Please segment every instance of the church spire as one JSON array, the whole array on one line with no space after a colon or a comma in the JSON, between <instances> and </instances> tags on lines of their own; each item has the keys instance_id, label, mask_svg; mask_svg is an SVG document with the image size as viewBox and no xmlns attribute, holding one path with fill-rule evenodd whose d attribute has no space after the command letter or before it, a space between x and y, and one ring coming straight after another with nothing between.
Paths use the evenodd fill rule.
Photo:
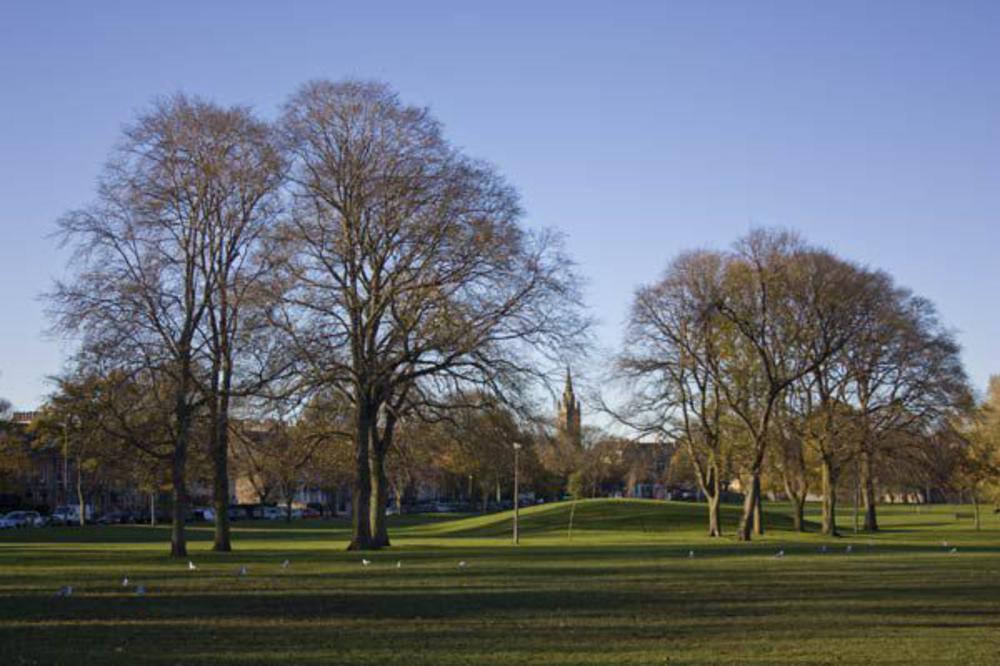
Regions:
<instances>
[{"instance_id":1,"label":"church spire","mask_svg":"<svg viewBox=\"0 0 1000 666\"><path fill-rule=\"evenodd\" d=\"M565 386L563 396L564 400L564 404L568 402L575 402L575 394L573 388L571 372L570 367L567 365L566 370Z\"/></svg>"},{"instance_id":2,"label":"church spire","mask_svg":"<svg viewBox=\"0 0 1000 666\"><path fill-rule=\"evenodd\" d=\"M576 446L581 446L582 439L581 434L581 408L579 400L575 396L570 369L567 365L565 384L562 401L559 407L559 414L558 425L561 436Z\"/></svg>"}]
</instances>

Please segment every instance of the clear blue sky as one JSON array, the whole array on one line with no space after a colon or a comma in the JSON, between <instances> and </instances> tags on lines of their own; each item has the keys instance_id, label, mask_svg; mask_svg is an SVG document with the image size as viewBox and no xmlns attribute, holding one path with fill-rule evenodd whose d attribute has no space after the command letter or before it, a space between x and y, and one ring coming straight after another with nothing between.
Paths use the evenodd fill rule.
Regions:
<instances>
[{"instance_id":1,"label":"clear blue sky","mask_svg":"<svg viewBox=\"0 0 1000 666\"><path fill-rule=\"evenodd\" d=\"M43 335L46 323L38 296L62 270L63 259L46 236L59 214L90 199L96 175L121 126L156 95L184 90L226 103L249 103L270 117L290 90L309 78L372 77L394 85L406 101L431 106L454 142L497 165L522 192L530 223L561 228L584 276L603 345L615 346L633 287L654 278L677 251L696 246L723 247L755 225L786 226L850 258L891 271L900 282L933 299L964 345L967 368L979 388L1000 365L1000 2L962 0L879 2L523 2L421 2L8 2L0 8L0 393L22 408L35 406L48 389L43 377L60 369L63 349Z\"/></svg>"}]
</instances>

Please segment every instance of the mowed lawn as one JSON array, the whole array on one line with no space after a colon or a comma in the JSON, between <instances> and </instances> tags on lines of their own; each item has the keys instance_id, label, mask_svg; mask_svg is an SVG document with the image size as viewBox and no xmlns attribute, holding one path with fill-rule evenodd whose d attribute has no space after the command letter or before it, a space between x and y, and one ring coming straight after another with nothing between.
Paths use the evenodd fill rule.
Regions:
<instances>
[{"instance_id":1,"label":"mowed lawn","mask_svg":"<svg viewBox=\"0 0 1000 666\"><path fill-rule=\"evenodd\" d=\"M510 513L479 517L402 517L393 523L393 548L364 556L345 552L347 526L332 523L236 524L234 553L210 553L210 528L193 528L191 550L197 571L165 556L167 530L144 527L51 528L0 533L0 664L432 664L1000 664L1000 519L986 510L983 532L973 531L968 507L882 507L883 532L873 536L849 534L850 512L842 516L846 537L832 541L813 533L794 535L780 506L768 507L768 534L749 545L703 537L704 508L695 504L596 499L576 505L572 540L568 533L571 502L522 510L522 546L509 546ZM52 596L64 584L75 588L69 599ZM737 509L727 506L725 516L731 533ZM146 595L135 595L134 584L146 586Z\"/></svg>"}]
</instances>

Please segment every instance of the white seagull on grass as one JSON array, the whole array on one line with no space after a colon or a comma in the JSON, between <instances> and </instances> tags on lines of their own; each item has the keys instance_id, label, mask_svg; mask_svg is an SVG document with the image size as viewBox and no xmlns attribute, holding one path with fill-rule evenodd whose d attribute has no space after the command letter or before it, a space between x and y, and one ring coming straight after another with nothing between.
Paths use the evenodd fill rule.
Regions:
<instances>
[{"instance_id":1,"label":"white seagull on grass","mask_svg":"<svg viewBox=\"0 0 1000 666\"><path fill-rule=\"evenodd\" d=\"M364 557L361 561L361 562L364 567L368 567L372 562L369 560L365 558Z\"/></svg>"},{"instance_id":2,"label":"white seagull on grass","mask_svg":"<svg viewBox=\"0 0 1000 666\"><path fill-rule=\"evenodd\" d=\"M188 567L189 570L193 570L192 571L197 569L197 566L193 563L194 562L189 560Z\"/></svg>"},{"instance_id":3,"label":"white seagull on grass","mask_svg":"<svg viewBox=\"0 0 1000 666\"><path fill-rule=\"evenodd\" d=\"M64 586L57 591L54 596L57 597L68 597L72 595L73 591L73 586Z\"/></svg>"}]
</instances>

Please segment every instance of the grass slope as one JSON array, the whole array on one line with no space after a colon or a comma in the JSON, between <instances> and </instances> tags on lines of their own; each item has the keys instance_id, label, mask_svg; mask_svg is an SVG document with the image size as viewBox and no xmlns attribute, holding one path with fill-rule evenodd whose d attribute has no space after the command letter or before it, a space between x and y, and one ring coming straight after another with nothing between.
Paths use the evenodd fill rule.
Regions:
<instances>
[{"instance_id":1,"label":"grass slope","mask_svg":"<svg viewBox=\"0 0 1000 666\"><path fill-rule=\"evenodd\" d=\"M666 502L650 500L599 499L538 505L520 510L519 531L522 537L530 540L535 537L553 539L574 537L587 539L598 536L648 539L675 536L689 537L692 532L706 529L707 509L704 505L686 502ZM419 526L402 534L468 538L489 537L509 537L512 533L513 511L499 513ZM740 506L722 505L720 513L723 527L731 531L736 528L740 515ZM791 518L781 512L766 511L766 524L776 529L791 529Z\"/></svg>"},{"instance_id":2,"label":"grass slope","mask_svg":"<svg viewBox=\"0 0 1000 666\"><path fill-rule=\"evenodd\" d=\"M522 511L523 547L509 546L510 515L396 520L393 548L368 556L373 564L364 568L359 554L343 552L348 533L344 523L238 524L233 554L210 553L210 529L193 529L192 555L197 571L165 556L166 530L141 527L56 528L0 533L0 664L438 664L915 664L1000 664L1000 522L990 514L983 532L973 532L962 507L884 507L885 533L835 541L789 532L782 507L768 507L768 535L750 545L704 537L704 508L694 504L597 499L576 505L572 542L566 533L571 503L542 506ZM149 590L143 597L120 585L124 574ZM67 583L75 587L71 598L53 598L53 591ZM732 526L737 510L726 508L727 528ZM246 564L249 576L235 575Z\"/></svg>"}]
</instances>

